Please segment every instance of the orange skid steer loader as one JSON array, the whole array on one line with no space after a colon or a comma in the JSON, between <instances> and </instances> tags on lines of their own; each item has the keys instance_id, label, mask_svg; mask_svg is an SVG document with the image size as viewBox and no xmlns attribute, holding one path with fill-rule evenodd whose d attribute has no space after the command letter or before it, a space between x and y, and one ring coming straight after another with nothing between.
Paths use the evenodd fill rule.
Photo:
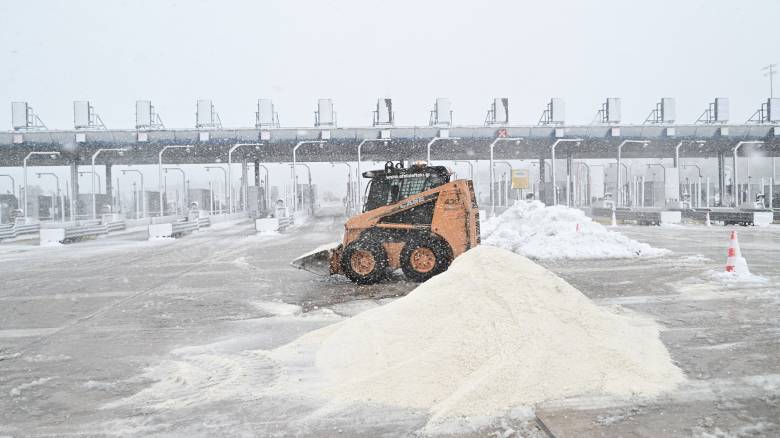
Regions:
<instances>
[{"instance_id":1,"label":"orange skid steer loader","mask_svg":"<svg viewBox=\"0 0 780 438\"><path fill-rule=\"evenodd\" d=\"M362 213L347 220L342 242L319 248L292 261L293 266L323 275L343 274L355 283L364 284L376 283L385 278L390 270L402 269L406 277L413 281L422 282L446 270L454 258L480 243L479 214L472 182L468 180L450 181L451 172L444 166L429 166L423 162L418 162L408 168L403 167L403 163L386 162L384 169L364 172L363 177L370 179Z\"/></svg>"}]
</instances>

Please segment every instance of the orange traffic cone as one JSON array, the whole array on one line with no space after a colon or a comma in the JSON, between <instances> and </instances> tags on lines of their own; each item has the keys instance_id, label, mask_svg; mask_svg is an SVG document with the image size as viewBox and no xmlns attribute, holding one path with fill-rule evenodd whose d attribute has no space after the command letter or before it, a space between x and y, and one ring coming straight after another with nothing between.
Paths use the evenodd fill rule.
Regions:
<instances>
[{"instance_id":1,"label":"orange traffic cone","mask_svg":"<svg viewBox=\"0 0 780 438\"><path fill-rule=\"evenodd\" d=\"M730 237L729 246L727 255L726 272L733 272L737 274L750 274L749 269L745 258L741 256L741 253L736 231L732 231Z\"/></svg>"}]
</instances>

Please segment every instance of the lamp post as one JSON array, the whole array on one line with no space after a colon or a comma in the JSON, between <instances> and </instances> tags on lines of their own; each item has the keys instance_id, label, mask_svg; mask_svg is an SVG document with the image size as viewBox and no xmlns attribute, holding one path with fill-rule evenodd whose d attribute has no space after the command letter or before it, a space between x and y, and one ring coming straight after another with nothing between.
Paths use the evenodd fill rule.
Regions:
<instances>
[{"instance_id":1,"label":"lamp post","mask_svg":"<svg viewBox=\"0 0 780 438\"><path fill-rule=\"evenodd\" d=\"M363 177L361 171L362 152L362 148L365 143L372 142L383 142L386 147L390 141L386 139L364 139L357 145L357 167L358 199L361 199L363 195L362 186L362 179Z\"/></svg>"},{"instance_id":2,"label":"lamp post","mask_svg":"<svg viewBox=\"0 0 780 438\"><path fill-rule=\"evenodd\" d=\"M352 191L352 169L351 165L347 162L331 162L331 164L334 168L336 164L343 164L347 166L348 170L348 197L351 198L349 202L352 206L355 211L358 203L355 195Z\"/></svg>"},{"instance_id":3,"label":"lamp post","mask_svg":"<svg viewBox=\"0 0 780 438\"><path fill-rule=\"evenodd\" d=\"M220 166L207 166L205 167L207 172L210 172L211 169L218 169L222 171L224 175L224 180L226 192L226 198L227 196L227 190L229 190L228 183L228 173L224 167ZM212 204L212 208L213 210L213 206Z\"/></svg>"},{"instance_id":4,"label":"lamp post","mask_svg":"<svg viewBox=\"0 0 780 438\"><path fill-rule=\"evenodd\" d=\"M101 148L94 153L91 158L91 170L94 175L95 173L95 162L98 155L103 152L118 152L121 156L128 148ZM92 184L92 195L91 193L92 201L92 219L95 220L96 218L96 200L94 178Z\"/></svg>"},{"instance_id":5,"label":"lamp post","mask_svg":"<svg viewBox=\"0 0 780 438\"><path fill-rule=\"evenodd\" d=\"M303 166L307 169L308 177L309 196L310 200L310 212L313 217L314 213L314 205L312 197L312 189L311 191L312 183L311 170L309 165L305 163L295 163L290 166ZM294 197L294 204L296 200Z\"/></svg>"},{"instance_id":6,"label":"lamp post","mask_svg":"<svg viewBox=\"0 0 780 438\"><path fill-rule=\"evenodd\" d=\"M61 156L60 152L56 151L34 151L27 154L23 160L23 168L24 190L24 206L23 208L25 217L27 217L28 207L28 194L27 171L27 162L30 157L34 155L49 155L52 159L56 156Z\"/></svg>"},{"instance_id":7,"label":"lamp post","mask_svg":"<svg viewBox=\"0 0 780 438\"><path fill-rule=\"evenodd\" d=\"M555 164L556 160L555 153L556 146L561 143L568 142L574 142L578 144L583 140L581 139L557 139L551 147L551 176L553 192L553 205L557 205L558 201L557 201L556 178L556 169ZM568 194L568 187L567 192Z\"/></svg>"},{"instance_id":8,"label":"lamp post","mask_svg":"<svg viewBox=\"0 0 780 438\"><path fill-rule=\"evenodd\" d=\"M36 174L39 179L40 179L42 175L45 175L54 177L56 182L56 195L60 201L60 205L61 221L65 223L64 199L61 194L59 177L57 174L49 172L41 172Z\"/></svg>"},{"instance_id":9,"label":"lamp post","mask_svg":"<svg viewBox=\"0 0 780 438\"><path fill-rule=\"evenodd\" d=\"M183 204L182 212L183 214L185 209L188 205L188 203L187 182L186 173L182 168L178 167L165 167L164 170L167 175L168 170L175 170L180 172L182 176Z\"/></svg>"},{"instance_id":10,"label":"lamp post","mask_svg":"<svg viewBox=\"0 0 780 438\"><path fill-rule=\"evenodd\" d=\"M698 181L697 196L696 201L697 207L700 206L700 188L702 180L702 169L700 165L696 164L684 164L686 165L681 165L682 168L695 167L698 171Z\"/></svg>"},{"instance_id":11,"label":"lamp post","mask_svg":"<svg viewBox=\"0 0 780 438\"><path fill-rule=\"evenodd\" d=\"M583 160L577 163L586 169L586 185L585 196L586 200L585 205L590 205L591 183L591 166ZM580 199L580 205L582 205L582 199Z\"/></svg>"},{"instance_id":12,"label":"lamp post","mask_svg":"<svg viewBox=\"0 0 780 438\"><path fill-rule=\"evenodd\" d=\"M495 177L494 168L494 148L498 142L503 141L515 141L518 146L523 139L524 138L516 137L498 137L489 145L490 157L490 198L491 208L490 215L491 217L495 215L495 207L494 184Z\"/></svg>"},{"instance_id":13,"label":"lamp post","mask_svg":"<svg viewBox=\"0 0 780 438\"><path fill-rule=\"evenodd\" d=\"M265 208L270 208L270 195L269 176L269 172L268 168L264 165L259 163L259 167L264 169L265 173L265 180L264 178L265 186L264 194L265 204Z\"/></svg>"},{"instance_id":14,"label":"lamp post","mask_svg":"<svg viewBox=\"0 0 780 438\"><path fill-rule=\"evenodd\" d=\"M680 162L679 151L684 142L680 141L675 148L675 157L674 164L678 171L678 182L682 179L680 168L681 168ZM702 145L707 142L704 140L696 140L691 142L690 140L689 145L696 143Z\"/></svg>"},{"instance_id":15,"label":"lamp post","mask_svg":"<svg viewBox=\"0 0 780 438\"><path fill-rule=\"evenodd\" d=\"M97 186L98 191L102 191L102 186L100 180L100 176L97 172L89 171L85 171L87 170L83 171L78 171L79 176L84 176L82 175L88 174L92 176L93 181L93 183L95 178L97 178Z\"/></svg>"},{"instance_id":16,"label":"lamp post","mask_svg":"<svg viewBox=\"0 0 780 438\"><path fill-rule=\"evenodd\" d=\"M16 190L15 181L14 177L8 174L0 174L0 177L6 177L10 179L11 181L11 194L14 195Z\"/></svg>"},{"instance_id":17,"label":"lamp post","mask_svg":"<svg viewBox=\"0 0 780 438\"><path fill-rule=\"evenodd\" d=\"M473 163L470 161L459 161L457 160L452 162L456 165L463 164L467 164L469 167L469 179L473 181L474 175L474 170Z\"/></svg>"},{"instance_id":18,"label":"lamp post","mask_svg":"<svg viewBox=\"0 0 780 438\"><path fill-rule=\"evenodd\" d=\"M158 155L158 188L159 192L160 212L160 217L164 216L163 191L163 175L162 156L164 152L168 149L175 148L185 148L189 151L192 145L168 145L161 149Z\"/></svg>"},{"instance_id":19,"label":"lamp post","mask_svg":"<svg viewBox=\"0 0 780 438\"><path fill-rule=\"evenodd\" d=\"M616 195L617 197L615 205L620 207L621 180L620 165L621 161L622 147L627 144L633 143L646 145L650 143L650 141L644 140L625 140L618 146L617 155L617 164L618 166L616 176Z\"/></svg>"},{"instance_id":20,"label":"lamp post","mask_svg":"<svg viewBox=\"0 0 780 438\"><path fill-rule=\"evenodd\" d=\"M327 142L323 140L311 140L307 141L299 141L293 149L293 164L291 167L291 173L293 189L293 212L297 212L297 193L296 172L297 158L296 154L299 147L306 144L322 144ZM309 174L309 183L311 182L311 178Z\"/></svg>"},{"instance_id":21,"label":"lamp post","mask_svg":"<svg viewBox=\"0 0 780 438\"><path fill-rule=\"evenodd\" d=\"M511 180L511 176L513 171L513 167L511 163L507 161L499 160L501 161L496 161L495 160L494 165L498 164L502 164L507 166L509 170L510 182ZM504 186L505 195L503 201L504 199L505 202L508 197L508 192ZM500 190L499 192L499 197L500 195Z\"/></svg>"},{"instance_id":22,"label":"lamp post","mask_svg":"<svg viewBox=\"0 0 780 438\"><path fill-rule=\"evenodd\" d=\"M763 144L763 141L741 141L733 148L733 182L732 182L734 190L734 207L738 207L738 202L737 197L738 193L737 189L739 180L738 179L738 170L737 161L738 151L740 147L746 144Z\"/></svg>"},{"instance_id":23,"label":"lamp post","mask_svg":"<svg viewBox=\"0 0 780 438\"><path fill-rule=\"evenodd\" d=\"M132 169L128 169L126 170L122 170L122 174L125 176L127 172L130 172L138 174L140 178L141 202L141 218L145 217L145 209L146 207L145 198L144 179L143 174L140 170ZM138 214L138 209L136 206L136 214Z\"/></svg>"},{"instance_id":24,"label":"lamp post","mask_svg":"<svg viewBox=\"0 0 780 438\"><path fill-rule=\"evenodd\" d=\"M238 148L244 146L254 146L257 151L260 146L264 145L264 143L237 143L230 148L228 152L228 180L231 185L232 183L232 153ZM230 189L228 188L229 197L228 200L229 210L231 214L234 209L233 204L234 204L232 195L230 195ZM246 185L247 183L245 180L242 185ZM244 209L246 206L244 204ZM243 193L243 187L242 190Z\"/></svg>"},{"instance_id":25,"label":"lamp post","mask_svg":"<svg viewBox=\"0 0 780 438\"><path fill-rule=\"evenodd\" d=\"M430 158L431 148L434 143L439 140L452 140L456 145L458 140L461 138L457 137L435 137L431 139L427 145L427 162L429 165L431 160Z\"/></svg>"}]
</instances>

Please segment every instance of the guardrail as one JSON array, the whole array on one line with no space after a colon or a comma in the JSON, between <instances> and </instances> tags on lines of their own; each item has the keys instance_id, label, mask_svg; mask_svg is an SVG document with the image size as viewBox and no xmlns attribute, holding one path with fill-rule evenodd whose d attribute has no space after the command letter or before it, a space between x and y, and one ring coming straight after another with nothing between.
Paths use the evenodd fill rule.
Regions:
<instances>
[{"instance_id":1,"label":"guardrail","mask_svg":"<svg viewBox=\"0 0 780 438\"><path fill-rule=\"evenodd\" d=\"M7 239L12 239L22 235L34 234L38 233L41 228L39 223L31 224L27 224L17 223L15 224L6 224L0 226L0 241Z\"/></svg>"},{"instance_id":2,"label":"guardrail","mask_svg":"<svg viewBox=\"0 0 780 438\"><path fill-rule=\"evenodd\" d=\"M712 208L708 209L699 209L683 211L684 217L699 221L707 221L707 216L709 216L709 221L714 222L721 222L725 225L755 225L759 226L771 224L774 220L774 212L770 210L743 210L725 209Z\"/></svg>"},{"instance_id":3,"label":"guardrail","mask_svg":"<svg viewBox=\"0 0 780 438\"><path fill-rule=\"evenodd\" d=\"M640 209L635 210L627 208L618 208L614 209L608 208L600 208L596 207L591 209L591 217L611 218L614 211L615 220L623 222L628 221L636 222L641 225L679 224L682 220L682 215L680 211Z\"/></svg>"},{"instance_id":4,"label":"guardrail","mask_svg":"<svg viewBox=\"0 0 780 438\"><path fill-rule=\"evenodd\" d=\"M64 243L93 238L108 233L107 226L99 224L88 224L82 226L64 229L64 239L60 242Z\"/></svg>"},{"instance_id":5,"label":"guardrail","mask_svg":"<svg viewBox=\"0 0 780 438\"><path fill-rule=\"evenodd\" d=\"M105 224L105 225L107 232L111 232L122 231L126 229L126 223L123 221L115 221L113 222L109 222Z\"/></svg>"},{"instance_id":6,"label":"guardrail","mask_svg":"<svg viewBox=\"0 0 780 438\"><path fill-rule=\"evenodd\" d=\"M673 223L681 223L683 218L690 220L704 223L719 222L725 225L769 225L777 217L777 213L770 210L739 210L731 208L705 208L674 210L658 210L644 209L616 208L614 212L616 221L629 221L636 222L642 225L653 225ZM611 218L613 210L609 208L597 208L591 208L591 217Z\"/></svg>"},{"instance_id":7,"label":"guardrail","mask_svg":"<svg viewBox=\"0 0 780 438\"><path fill-rule=\"evenodd\" d=\"M211 224L210 218L208 216L206 217L199 217L197 218L198 228L209 227Z\"/></svg>"}]
</instances>

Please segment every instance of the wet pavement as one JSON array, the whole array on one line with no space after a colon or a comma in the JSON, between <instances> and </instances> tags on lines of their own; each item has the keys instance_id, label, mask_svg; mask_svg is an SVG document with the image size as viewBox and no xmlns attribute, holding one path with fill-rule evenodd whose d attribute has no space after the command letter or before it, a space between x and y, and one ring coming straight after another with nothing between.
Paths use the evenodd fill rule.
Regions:
<instances>
[{"instance_id":1,"label":"wet pavement","mask_svg":"<svg viewBox=\"0 0 780 438\"><path fill-rule=\"evenodd\" d=\"M270 360L247 352L280 346L307 332L406 294L416 285L399 279L361 288L339 277L326 278L295 270L287 265L294 257L340 237L343 219L325 215L280 236L256 236L249 221L216 228L173 241L147 242L143 231L55 248L39 248L21 243L0 245L0 436L399 436L420 434L427 421L426 414L381 406L354 406L347 412L334 412L315 400L258 395L280 372ZM557 437L606 436L780 436L780 227L738 228L743 253L753 272L766 278L765 283L723 283L711 274L723 270L730 228L694 226L666 227L621 226L616 228L632 238L674 251L670 256L650 259L572 261L543 263L601 305L621 305L654 318L663 326L662 339L690 382L662 399L619 402L608 398L584 397L537 406L539 420ZM512 430L543 437L535 423L509 416L463 436L509 435Z\"/></svg>"}]
</instances>

